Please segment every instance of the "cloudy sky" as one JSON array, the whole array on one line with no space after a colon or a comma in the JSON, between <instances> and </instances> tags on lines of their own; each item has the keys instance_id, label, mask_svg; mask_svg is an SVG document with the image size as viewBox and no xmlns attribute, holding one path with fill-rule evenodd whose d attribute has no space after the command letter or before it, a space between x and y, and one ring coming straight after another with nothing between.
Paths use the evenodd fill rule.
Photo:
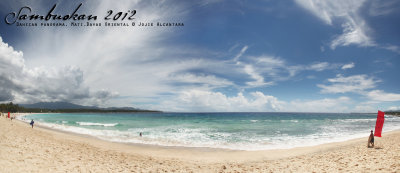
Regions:
<instances>
[{"instance_id":1,"label":"cloudy sky","mask_svg":"<svg viewBox=\"0 0 400 173\"><path fill-rule=\"evenodd\" d=\"M23 6L32 7L32 13L45 15L56 2L55 14L70 14L79 5L79 1L60 1L40 0L36 1L8 0L0 2L1 21L0 28L0 102L31 103L43 101L64 101L85 105L95 105L104 107L117 106L130 106L145 109L154 109L166 111L250 111L331 112L375 112L379 110L400 109L400 0L343 0L321 1L317 0L265 1L228 0L176 1L171 0L161 1L138 0L132 1L85 1L77 13L99 15L97 22L105 23L103 18L108 10L121 11L137 9L136 22L184 22L184 27L26 27L5 24L4 19L8 13L17 12Z\"/></svg>"}]
</instances>

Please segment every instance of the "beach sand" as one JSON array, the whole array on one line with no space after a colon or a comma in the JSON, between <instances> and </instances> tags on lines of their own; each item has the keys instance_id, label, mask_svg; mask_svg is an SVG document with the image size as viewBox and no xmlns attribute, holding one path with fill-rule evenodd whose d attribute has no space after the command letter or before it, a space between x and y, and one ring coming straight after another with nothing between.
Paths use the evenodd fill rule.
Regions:
<instances>
[{"instance_id":1,"label":"beach sand","mask_svg":"<svg viewBox=\"0 0 400 173\"><path fill-rule=\"evenodd\" d=\"M382 138L375 138L375 148L366 148L369 131L366 132L365 138L343 142L291 149L258 151L238 151L203 148L162 147L143 145L131 145L104 141L93 138L36 127L32 129L29 124L0 117L0 172L400 172L400 131L384 133Z\"/></svg>"}]
</instances>

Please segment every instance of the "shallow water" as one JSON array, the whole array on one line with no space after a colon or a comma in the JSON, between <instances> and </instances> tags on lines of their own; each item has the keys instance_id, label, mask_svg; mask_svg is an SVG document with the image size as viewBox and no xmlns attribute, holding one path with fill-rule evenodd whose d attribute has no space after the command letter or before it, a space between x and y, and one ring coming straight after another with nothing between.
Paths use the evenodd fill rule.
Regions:
<instances>
[{"instance_id":1,"label":"shallow water","mask_svg":"<svg viewBox=\"0 0 400 173\"><path fill-rule=\"evenodd\" d=\"M47 127L70 132L89 135L105 140L116 142L148 144L167 146L204 147L245 150L284 149L305 146L309 146L333 142L338 142L361 137L368 138L370 131L374 129L376 120L376 114L341 114L319 113L99 113L63 113L61 114L37 114L25 116L26 122L33 118L36 123ZM385 123L383 127L383 132L391 131L400 129L400 117L389 116L385 116ZM139 136L140 131L144 136Z\"/></svg>"}]
</instances>

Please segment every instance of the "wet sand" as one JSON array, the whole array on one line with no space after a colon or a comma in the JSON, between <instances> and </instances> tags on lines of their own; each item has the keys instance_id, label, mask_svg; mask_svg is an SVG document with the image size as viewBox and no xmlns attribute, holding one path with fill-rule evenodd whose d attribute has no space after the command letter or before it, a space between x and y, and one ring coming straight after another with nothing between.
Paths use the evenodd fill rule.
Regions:
<instances>
[{"instance_id":1,"label":"wet sand","mask_svg":"<svg viewBox=\"0 0 400 173\"><path fill-rule=\"evenodd\" d=\"M375 138L375 148L367 148L368 131L365 138L342 142L326 144L315 146L281 150L249 151L239 151L202 148L162 147L145 145L132 145L108 142L90 137L51 130L38 127L32 128L27 124L23 122L0 117L0 172L133 172L377 172L400 172L400 131L384 133L382 138Z\"/></svg>"}]
</instances>

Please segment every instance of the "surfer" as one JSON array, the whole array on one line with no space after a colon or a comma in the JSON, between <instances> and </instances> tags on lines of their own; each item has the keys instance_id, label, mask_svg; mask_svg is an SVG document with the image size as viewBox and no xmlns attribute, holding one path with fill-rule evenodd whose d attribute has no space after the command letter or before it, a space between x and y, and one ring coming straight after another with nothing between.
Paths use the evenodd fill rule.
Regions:
<instances>
[{"instance_id":1,"label":"surfer","mask_svg":"<svg viewBox=\"0 0 400 173\"><path fill-rule=\"evenodd\" d=\"M371 146L370 146L371 144L373 149L374 147L374 139L373 130L371 130L371 133L368 140L368 146L366 147L371 148Z\"/></svg>"},{"instance_id":2,"label":"surfer","mask_svg":"<svg viewBox=\"0 0 400 173\"><path fill-rule=\"evenodd\" d=\"M30 123L30 124L32 127L33 129L34 124L34 120L32 119Z\"/></svg>"},{"instance_id":3,"label":"surfer","mask_svg":"<svg viewBox=\"0 0 400 173\"><path fill-rule=\"evenodd\" d=\"M141 138L142 136L142 132L141 131L139 135L140 135Z\"/></svg>"}]
</instances>

